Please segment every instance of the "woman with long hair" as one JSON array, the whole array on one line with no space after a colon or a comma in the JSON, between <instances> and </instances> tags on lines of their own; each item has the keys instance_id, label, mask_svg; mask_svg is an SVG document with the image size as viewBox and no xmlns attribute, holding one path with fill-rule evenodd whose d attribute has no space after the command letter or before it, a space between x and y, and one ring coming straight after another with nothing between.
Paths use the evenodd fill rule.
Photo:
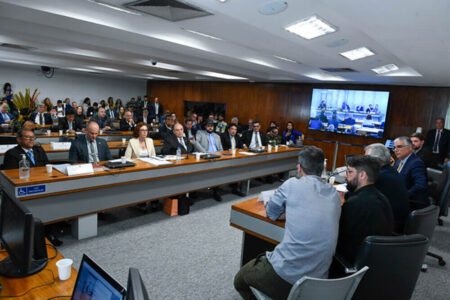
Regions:
<instances>
[{"instance_id":1,"label":"woman with long hair","mask_svg":"<svg viewBox=\"0 0 450 300\"><path fill-rule=\"evenodd\" d=\"M296 144L298 139L300 138L303 139L303 135L302 132L295 130L293 121L292 123L291 121L287 122L286 128L283 132L282 137L282 143L284 144L291 143Z\"/></svg>"},{"instance_id":2,"label":"woman with long hair","mask_svg":"<svg viewBox=\"0 0 450 300\"><path fill-rule=\"evenodd\" d=\"M133 131L133 138L130 139L125 153L125 157L129 159L134 159L142 157L156 156L153 140L147 137L148 135L148 129L147 124L141 123L137 124Z\"/></svg>"}]
</instances>

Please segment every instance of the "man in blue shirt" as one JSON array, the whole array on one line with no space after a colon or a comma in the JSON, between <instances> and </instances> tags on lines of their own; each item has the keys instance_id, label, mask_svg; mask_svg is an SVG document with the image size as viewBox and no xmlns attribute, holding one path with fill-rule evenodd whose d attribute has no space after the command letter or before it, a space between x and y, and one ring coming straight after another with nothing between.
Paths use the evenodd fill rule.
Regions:
<instances>
[{"instance_id":1,"label":"man in blue shirt","mask_svg":"<svg viewBox=\"0 0 450 300\"><path fill-rule=\"evenodd\" d=\"M327 278L329 269L336 247L341 209L339 196L334 188L321 180L320 176L323 170L324 162L324 155L322 150L312 145L303 149L299 154L297 168L300 178L291 178L276 190L266 206L267 215L271 220L276 220L285 214L286 220L284 236L280 244L276 246L273 252L269 252L252 260L242 267L235 277L234 284L236 289L244 299L253 299L250 285L274 299L286 299L292 286L296 281L304 276L310 276L318 278Z\"/></svg>"}]
</instances>

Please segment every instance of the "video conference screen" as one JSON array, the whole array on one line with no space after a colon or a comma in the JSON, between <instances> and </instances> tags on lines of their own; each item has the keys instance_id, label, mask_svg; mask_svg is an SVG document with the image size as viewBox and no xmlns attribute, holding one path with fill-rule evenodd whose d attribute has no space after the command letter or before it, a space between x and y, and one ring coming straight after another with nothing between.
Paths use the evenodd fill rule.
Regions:
<instances>
[{"instance_id":1,"label":"video conference screen","mask_svg":"<svg viewBox=\"0 0 450 300\"><path fill-rule=\"evenodd\" d=\"M383 91L349 90L329 89L313 89L310 116L309 129L316 130L340 133L344 134L382 138L384 134L384 130L386 126L386 117L388 108L389 96L389 92Z\"/></svg>"}]
</instances>

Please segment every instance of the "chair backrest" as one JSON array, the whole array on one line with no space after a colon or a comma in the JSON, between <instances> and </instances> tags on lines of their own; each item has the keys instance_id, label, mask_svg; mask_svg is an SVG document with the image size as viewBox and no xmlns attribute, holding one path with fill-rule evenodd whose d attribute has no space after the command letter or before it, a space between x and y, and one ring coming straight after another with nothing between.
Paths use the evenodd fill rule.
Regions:
<instances>
[{"instance_id":1,"label":"chair backrest","mask_svg":"<svg viewBox=\"0 0 450 300\"><path fill-rule=\"evenodd\" d=\"M443 216L447 216L448 214L448 210L450 195L450 162L448 162L444 164L443 168L443 172L437 187L437 189L439 192L439 202L438 204L440 208L440 215Z\"/></svg>"},{"instance_id":2,"label":"chair backrest","mask_svg":"<svg viewBox=\"0 0 450 300\"><path fill-rule=\"evenodd\" d=\"M288 300L295 300L299 299L304 300L314 300L318 299L337 300L350 300L352 297L359 283L369 268L367 267L363 267L357 272L347 277L335 279L320 279L308 277L306 276L298 280L293 286L288 297Z\"/></svg>"},{"instance_id":3,"label":"chair backrest","mask_svg":"<svg viewBox=\"0 0 450 300\"><path fill-rule=\"evenodd\" d=\"M393 299L400 300L405 299L410 299L420 272L423 261L427 251L428 243L428 239L425 235L415 234L414 235L392 236L370 236L365 239L358 251L355 263L357 269L368 266L369 270L361 281L352 299L376 300L383 299Z\"/></svg>"},{"instance_id":4,"label":"chair backrest","mask_svg":"<svg viewBox=\"0 0 450 300\"><path fill-rule=\"evenodd\" d=\"M439 208L435 205L431 205L425 208L412 211L408 217L406 221L404 230L404 234L421 234L429 238L430 243L431 242L434 231L439 213Z\"/></svg>"}]
</instances>

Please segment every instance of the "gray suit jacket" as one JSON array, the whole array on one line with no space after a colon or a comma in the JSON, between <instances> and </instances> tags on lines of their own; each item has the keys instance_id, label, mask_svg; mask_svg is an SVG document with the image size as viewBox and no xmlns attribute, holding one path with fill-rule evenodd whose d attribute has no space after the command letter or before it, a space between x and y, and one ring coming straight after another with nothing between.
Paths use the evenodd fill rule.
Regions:
<instances>
[{"instance_id":1,"label":"gray suit jacket","mask_svg":"<svg viewBox=\"0 0 450 300\"><path fill-rule=\"evenodd\" d=\"M207 131L203 130L199 130L196 134L196 138L193 142L196 151L201 152L207 152L209 145L208 135ZM222 148L221 140L219 135L215 133L213 133L216 144L218 151L223 151L223 146Z\"/></svg>"},{"instance_id":2,"label":"gray suit jacket","mask_svg":"<svg viewBox=\"0 0 450 300\"><path fill-rule=\"evenodd\" d=\"M72 142L69 152L69 159L70 163L89 163L89 152L87 146L86 136L84 134L83 136L79 136L76 140ZM112 158L108 145L106 141L100 138L96 138L96 140L98 155L100 161L111 160Z\"/></svg>"}]
</instances>

